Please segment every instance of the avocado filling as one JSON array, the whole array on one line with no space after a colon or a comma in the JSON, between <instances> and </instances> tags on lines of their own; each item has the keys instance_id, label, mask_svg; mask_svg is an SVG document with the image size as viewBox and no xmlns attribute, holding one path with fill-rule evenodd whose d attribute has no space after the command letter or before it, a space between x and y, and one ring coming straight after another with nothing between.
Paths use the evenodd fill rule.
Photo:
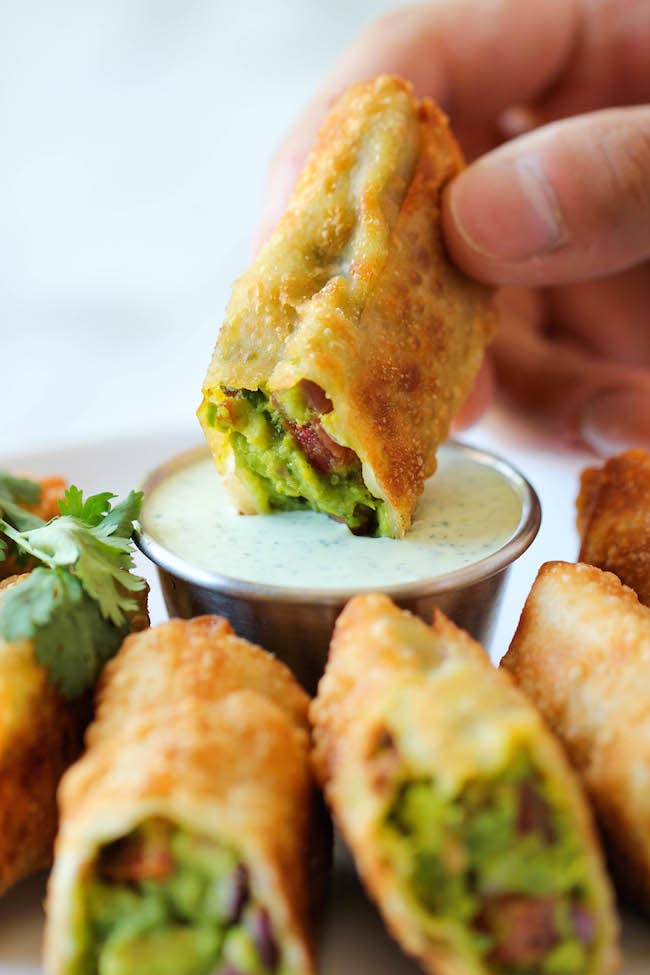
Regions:
<instances>
[{"instance_id":1,"label":"avocado filling","mask_svg":"<svg viewBox=\"0 0 650 975\"><path fill-rule=\"evenodd\" d=\"M282 966L268 911L252 897L246 868L233 850L209 840L197 837L160 819L150 819L127 836L103 848L80 894L86 916L83 963L77 970L85 975L262 975L285 975L287 969Z\"/></svg>"},{"instance_id":2,"label":"avocado filling","mask_svg":"<svg viewBox=\"0 0 650 975\"><path fill-rule=\"evenodd\" d=\"M588 871L578 834L560 800L524 757L493 781L471 781L455 799L442 796L431 778L403 781L396 793L385 822L384 834L396 868L408 886L419 910L446 922L457 922L456 936L493 971L507 975L585 975L590 970L595 946L595 918L589 895Z\"/></svg>"},{"instance_id":3,"label":"avocado filling","mask_svg":"<svg viewBox=\"0 0 650 975\"><path fill-rule=\"evenodd\" d=\"M277 393L270 398L261 390L222 390L224 397L218 404L208 403L205 414L208 425L229 431L238 475L246 483L259 511L310 509L322 512L346 524L355 534L386 535L391 534L384 502L372 495L364 483L359 458L352 450L334 441L321 424L321 417L332 410L331 402L317 384L304 380L294 387Z\"/></svg>"}]
</instances>

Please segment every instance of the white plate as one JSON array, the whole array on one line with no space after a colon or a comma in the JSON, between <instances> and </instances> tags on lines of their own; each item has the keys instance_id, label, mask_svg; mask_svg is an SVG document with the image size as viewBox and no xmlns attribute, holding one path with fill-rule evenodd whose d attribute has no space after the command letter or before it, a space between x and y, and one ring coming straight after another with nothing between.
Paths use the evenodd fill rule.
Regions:
<instances>
[{"instance_id":1,"label":"white plate","mask_svg":"<svg viewBox=\"0 0 650 975\"><path fill-rule=\"evenodd\" d=\"M417 975L420 969L404 957L385 932L377 914L362 892L347 857L338 852L327 912L321 934L320 963L321 975ZM0 467L39 475L60 473L89 493L100 490L110 490L122 495L141 481L147 471L171 455L200 440L200 436L189 428L167 434L119 440L57 450L42 450L39 454L0 458ZM45 888L44 878L38 877L24 882L0 900L0 975L39 975L39 955L43 919L42 904ZM624 923L624 965L620 975L647 975L650 971L650 926L634 918L626 917ZM536 484L544 505L545 489L550 491L555 502L558 491L563 495L562 504L552 506L550 519L545 516L543 543L548 550L563 527L559 519L554 525L554 512L560 520L572 506L575 491L572 477L576 466L575 461L568 465L560 482L544 485ZM498 632L511 633L527 587L529 572L520 572L510 585L510 595L504 602L505 613L511 615ZM156 576L147 560L138 555L139 568L151 585L150 613L153 624L167 618ZM499 445L491 436L482 436L480 445L499 451ZM547 557L572 557L561 551L540 557L538 544L537 564ZM510 455L513 462L523 467L521 459Z\"/></svg>"}]
</instances>

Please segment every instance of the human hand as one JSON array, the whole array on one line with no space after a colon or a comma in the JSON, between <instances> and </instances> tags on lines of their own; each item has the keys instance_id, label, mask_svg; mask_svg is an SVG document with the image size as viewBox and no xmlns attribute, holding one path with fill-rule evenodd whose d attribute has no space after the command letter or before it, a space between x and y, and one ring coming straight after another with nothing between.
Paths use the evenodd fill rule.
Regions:
<instances>
[{"instance_id":1,"label":"human hand","mask_svg":"<svg viewBox=\"0 0 650 975\"><path fill-rule=\"evenodd\" d=\"M368 27L346 52L277 153L271 167L258 243L266 237L277 221L328 105L348 84L387 72L411 79L418 96L431 95L443 106L469 160L476 160L447 188L443 203L443 227L452 259L474 277L503 287L498 296L500 327L491 355L460 418L465 424L476 418L489 399L494 374L501 393L558 440L583 442L604 455L634 444L650 447L650 103L650 61L650 3L646 0L547 0L542 4L510 0L441 0L399 9Z\"/></svg>"}]
</instances>

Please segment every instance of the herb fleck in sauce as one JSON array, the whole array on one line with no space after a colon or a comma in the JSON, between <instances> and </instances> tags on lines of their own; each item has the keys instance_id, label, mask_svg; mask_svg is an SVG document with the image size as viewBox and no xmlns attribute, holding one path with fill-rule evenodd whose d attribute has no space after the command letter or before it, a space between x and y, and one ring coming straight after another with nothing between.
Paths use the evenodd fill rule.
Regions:
<instances>
[{"instance_id":1,"label":"herb fleck in sauce","mask_svg":"<svg viewBox=\"0 0 650 975\"><path fill-rule=\"evenodd\" d=\"M409 583L459 569L496 552L515 534L521 515L521 499L506 478L496 470L468 456L450 444L438 451L438 471L427 483L415 515L413 527L404 540L353 536L347 528L321 514L310 512L282 512L269 515L239 516L234 509L208 456L194 461L159 484L146 499L142 516L143 529L166 548L199 568L244 581L305 588L333 589L358 588L367 589Z\"/></svg>"}]
</instances>

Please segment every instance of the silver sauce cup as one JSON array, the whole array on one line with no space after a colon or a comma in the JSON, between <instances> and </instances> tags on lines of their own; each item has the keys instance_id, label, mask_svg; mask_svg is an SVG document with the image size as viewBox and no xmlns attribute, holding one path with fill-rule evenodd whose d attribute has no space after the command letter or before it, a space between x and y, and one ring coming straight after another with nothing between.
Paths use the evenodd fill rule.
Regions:
<instances>
[{"instance_id":1,"label":"silver sauce cup","mask_svg":"<svg viewBox=\"0 0 650 975\"><path fill-rule=\"evenodd\" d=\"M330 589L303 589L237 580L196 566L166 548L141 527L135 538L142 552L156 564L166 605L171 616L186 618L204 614L218 614L227 618L237 634L265 647L290 667L307 690L313 693L324 668L334 623L346 602L355 594L366 591L363 586L337 591ZM484 645L488 641L494 626L510 566L530 546L538 531L541 519L541 509L537 494L524 476L502 459L488 452L460 444L455 444L467 457L499 472L515 491L521 502L521 516L512 537L498 550L469 565L450 572L408 583L372 589L389 595L399 605L430 622L434 608L438 608ZM146 496L161 482L180 469L205 455L207 449L199 447L174 457L151 472L142 486Z\"/></svg>"}]
</instances>

